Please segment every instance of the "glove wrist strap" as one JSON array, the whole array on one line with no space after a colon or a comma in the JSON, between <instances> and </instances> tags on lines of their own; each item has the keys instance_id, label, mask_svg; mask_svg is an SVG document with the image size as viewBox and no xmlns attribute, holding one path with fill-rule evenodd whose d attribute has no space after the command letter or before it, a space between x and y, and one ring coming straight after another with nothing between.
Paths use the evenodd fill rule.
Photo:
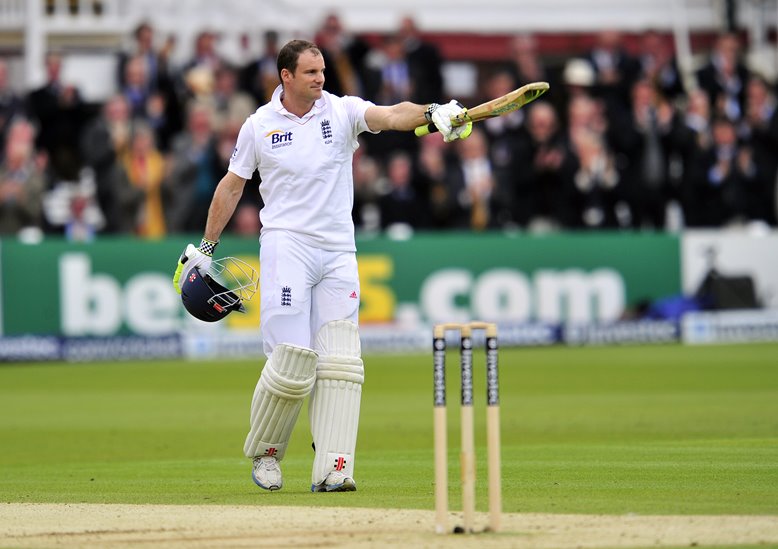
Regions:
<instances>
[{"instance_id":1,"label":"glove wrist strap","mask_svg":"<svg viewBox=\"0 0 778 549\"><path fill-rule=\"evenodd\" d=\"M427 108L424 114L425 118L428 122L432 122L432 115L436 109L440 106L438 103L431 103Z\"/></svg>"},{"instance_id":2,"label":"glove wrist strap","mask_svg":"<svg viewBox=\"0 0 778 549\"><path fill-rule=\"evenodd\" d=\"M212 256L215 249L219 242L220 241L213 241L203 238L198 248L202 253L208 256Z\"/></svg>"}]
</instances>

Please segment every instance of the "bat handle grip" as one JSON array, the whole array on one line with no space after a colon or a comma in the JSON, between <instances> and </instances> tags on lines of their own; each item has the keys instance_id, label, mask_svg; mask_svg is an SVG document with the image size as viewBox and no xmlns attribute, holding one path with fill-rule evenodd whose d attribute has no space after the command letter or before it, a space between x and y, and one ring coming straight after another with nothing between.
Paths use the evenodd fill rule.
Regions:
<instances>
[{"instance_id":1,"label":"bat handle grip","mask_svg":"<svg viewBox=\"0 0 778 549\"><path fill-rule=\"evenodd\" d=\"M421 137L438 131L437 127L434 124L430 123L429 124L423 125L415 128L414 132L417 137Z\"/></svg>"}]
</instances>

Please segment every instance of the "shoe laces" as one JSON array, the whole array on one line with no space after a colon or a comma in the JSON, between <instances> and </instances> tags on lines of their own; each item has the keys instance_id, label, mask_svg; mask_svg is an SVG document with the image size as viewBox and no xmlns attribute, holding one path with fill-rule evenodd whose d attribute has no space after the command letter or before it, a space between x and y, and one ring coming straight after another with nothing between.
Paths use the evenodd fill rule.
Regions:
<instances>
[{"instance_id":1,"label":"shoe laces","mask_svg":"<svg viewBox=\"0 0 778 549\"><path fill-rule=\"evenodd\" d=\"M267 456L256 457L254 461L255 466L268 470L276 468L277 459L273 457Z\"/></svg>"}]
</instances>

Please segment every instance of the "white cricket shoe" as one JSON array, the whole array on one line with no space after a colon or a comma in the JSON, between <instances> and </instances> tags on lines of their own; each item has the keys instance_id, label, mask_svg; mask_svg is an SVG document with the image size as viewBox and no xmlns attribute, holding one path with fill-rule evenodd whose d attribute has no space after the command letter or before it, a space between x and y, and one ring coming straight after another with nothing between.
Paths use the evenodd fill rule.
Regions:
<instances>
[{"instance_id":1,"label":"white cricket shoe","mask_svg":"<svg viewBox=\"0 0 778 549\"><path fill-rule=\"evenodd\" d=\"M256 456L253 460L252 478L255 484L266 490L273 491L280 490L283 485L283 481L281 469L278 461L275 457L267 456Z\"/></svg>"},{"instance_id":2,"label":"white cricket shoe","mask_svg":"<svg viewBox=\"0 0 778 549\"><path fill-rule=\"evenodd\" d=\"M311 489L312 492L337 492L356 491L356 484L353 478L347 476L343 473L339 471L331 471L322 483L318 484L312 484Z\"/></svg>"}]
</instances>

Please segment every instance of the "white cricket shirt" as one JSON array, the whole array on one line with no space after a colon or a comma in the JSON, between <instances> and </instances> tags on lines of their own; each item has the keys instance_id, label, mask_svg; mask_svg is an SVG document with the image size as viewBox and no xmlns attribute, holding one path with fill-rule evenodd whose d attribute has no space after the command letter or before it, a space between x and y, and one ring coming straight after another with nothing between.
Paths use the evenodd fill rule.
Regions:
<instances>
[{"instance_id":1,"label":"white cricket shirt","mask_svg":"<svg viewBox=\"0 0 778 549\"><path fill-rule=\"evenodd\" d=\"M327 250L342 251L355 251L354 227L351 215L353 204L353 182L352 161L354 152L358 147L357 137L361 132L370 131L365 120L365 110L374 103L352 96L339 97L324 91L311 110L301 118L288 112L281 103L282 86L278 85L270 102L260 108L248 118L241 128L228 170L245 179L250 179L256 168L261 178L260 191L264 204L260 214L262 233L278 230L291 231L304 243Z\"/></svg>"}]
</instances>

